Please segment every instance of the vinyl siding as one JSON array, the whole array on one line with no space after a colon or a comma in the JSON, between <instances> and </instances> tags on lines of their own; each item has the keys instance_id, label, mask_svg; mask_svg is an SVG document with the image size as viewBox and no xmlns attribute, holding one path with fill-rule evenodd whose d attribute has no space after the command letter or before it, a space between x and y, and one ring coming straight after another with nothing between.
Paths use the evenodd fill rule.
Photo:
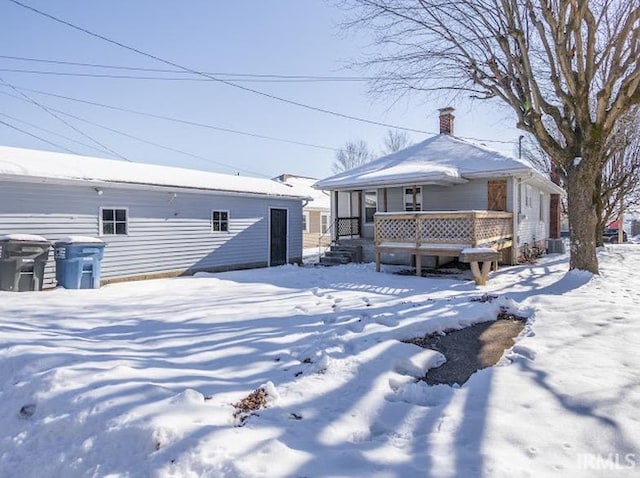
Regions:
<instances>
[{"instance_id":1,"label":"vinyl siding","mask_svg":"<svg viewBox=\"0 0 640 478\"><path fill-rule=\"evenodd\" d=\"M25 233L41 235L52 241L71 235L101 237L107 244L102 270L102 278L106 279L174 271L210 270L267 264L269 259L269 233L268 220L270 207L288 209L289 232L288 249L288 260L299 260L302 256L302 204L300 200L268 197L247 197L181 190L155 189L148 190L100 186L103 195L98 195L92 185L69 186L45 184L2 182L0 188L0 234ZM128 212L128 234L124 236L99 236L99 212L101 207L127 208ZM211 217L212 210L227 210L230 218L228 232L211 232ZM45 276L45 286L54 285L54 269L52 255Z\"/></svg>"},{"instance_id":2,"label":"vinyl siding","mask_svg":"<svg viewBox=\"0 0 640 478\"><path fill-rule=\"evenodd\" d=\"M427 211L487 210L488 205L488 180L480 179L453 186L422 186L422 210ZM387 193L387 206L389 212L395 212L404 211L404 188L388 188ZM513 212L513 193L511 185L512 179L507 177L507 210Z\"/></svg>"},{"instance_id":3,"label":"vinyl siding","mask_svg":"<svg viewBox=\"0 0 640 478\"><path fill-rule=\"evenodd\" d=\"M520 210L518 228L517 241L518 247L528 243L531 247L534 243L547 240L548 236L550 199L549 193L543 193L536 187L529 185L531 202L527 206L526 195L526 190L527 184L522 184L522 191L520 199ZM542 217L540 217L540 209L542 201Z\"/></svg>"}]
</instances>

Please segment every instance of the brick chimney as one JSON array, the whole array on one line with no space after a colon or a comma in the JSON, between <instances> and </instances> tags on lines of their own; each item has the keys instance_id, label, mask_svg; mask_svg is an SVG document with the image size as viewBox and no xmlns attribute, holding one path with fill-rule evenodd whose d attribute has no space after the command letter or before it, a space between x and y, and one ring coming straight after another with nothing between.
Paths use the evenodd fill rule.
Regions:
<instances>
[{"instance_id":1,"label":"brick chimney","mask_svg":"<svg viewBox=\"0 0 640 478\"><path fill-rule=\"evenodd\" d=\"M454 129L454 120L455 116L453 115L454 107L444 107L446 108L439 109L440 115L439 114L440 134L453 135Z\"/></svg>"}]
</instances>

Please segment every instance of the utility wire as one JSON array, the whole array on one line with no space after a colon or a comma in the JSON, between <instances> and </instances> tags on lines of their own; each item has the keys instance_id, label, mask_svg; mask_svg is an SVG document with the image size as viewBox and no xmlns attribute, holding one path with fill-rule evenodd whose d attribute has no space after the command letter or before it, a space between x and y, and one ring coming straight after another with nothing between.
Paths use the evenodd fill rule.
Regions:
<instances>
[{"instance_id":1,"label":"utility wire","mask_svg":"<svg viewBox=\"0 0 640 478\"><path fill-rule=\"evenodd\" d=\"M4 125L10 128L32 137L57 148L61 149L73 154L79 154L65 147L45 139L32 133L10 124L0 119L0 124Z\"/></svg>"},{"instance_id":2,"label":"utility wire","mask_svg":"<svg viewBox=\"0 0 640 478\"><path fill-rule=\"evenodd\" d=\"M72 142L90 149L104 153L105 151L89 144L77 140L68 136L56 132L43 127L18 118L12 116L5 113L0 112L0 116L7 118L15 122L29 126L33 128L64 139L68 141ZM23 98L3 92L0 92L0 94L4 94L11 97L18 99L22 101L27 101L23 99ZM63 113L59 110L55 110L59 113Z\"/></svg>"},{"instance_id":3,"label":"utility wire","mask_svg":"<svg viewBox=\"0 0 640 478\"><path fill-rule=\"evenodd\" d=\"M288 104L315 111L364 123L400 130L431 135L436 135L438 133L395 125L337 112L280 97L258 90L237 84L227 80L219 78L209 73L198 71L155 55L125 44L89 30L23 3L17 0L7 0L16 5L91 36L130 51L173 67L188 73L201 76L220 83L245 91ZM508 144L515 144L517 141L490 140L471 137L462 137L460 138L481 141Z\"/></svg>"},{"instance_id":4,"label":"utility wire","mask_svg":"<svg viewBox=\"0 0 640 478\"><path fill-rule=\"evenodd\" d=\"M59 117L46 106L36 101L2 78L0 76L0 82L7 86L31 103L42 109L62 123L99 146L104 150L124 160L129 161L128 159L119 153L111 149L92 137L82 131L62 118Z\"/></svg>"},{"instance_id":5,"label":"utility wire","mask_svg":"<svg viewBox=\"0 0 640 478\"><path fill-rule=\"evenodd\" d=\"M384 127L418 133L425 134L438 134L428 131L395 125L337 112L288 99L271 94L232 82L182 65L112 39L79 26L16 0L7 0L12 3L30 11L81 32L104 41L175 68L197 75L201 76L231 87L272 99L278 101L310 110L327 114L351 120Z\"/></svg>"},{"instance_id":6,"label":"utility wire","mask_svg":"<svg viewBox=\"0 0 640 478\"><path fill-rule=\"evenodd\" d=\"M156 76L141 76L129 75L107 74L76 72L63 72L57 71L35 70L0 68L0 71L5 72L54 76L86 77L93 78L120 79L142 80L171 81L211 82L211 79L198 77L178 77ZM336 81L334 80L293 79L257 79L235 78L225 78L230 81L249 83L300 83L323 82Z\"/></svg>"},{"instance_id":7,"label":"utility wire","mask_svg":"<svg viewBox=\"0 0 640 478\"><path fill-rule=\"evenodd\" d=\"M250 132L220 127L208 124L161 115L125 108L67 96L30 88L23 88L15 87L21 90L28 91L39 94L66 100L118 111L130 113L139 115L178 123L193 126L219 131L281 142L297 145L332 151L338 151L337 148L309 143L302 142L264 135Z\"/></svg>"},{"instance_id":8,"label":"utility wire","mask_svg":"<svg viewBox=\"0 0 640 478\"><path fill-rule=\"evenodd\" d=\"M106 126L77 116L69 113L65 113L58 110L59 113L76 119L106 130L149 145L169 151L181 154L229 169L235 172L239 171L270 179L272 177L255 171L239 168L236 166L213 160L209 158L158 143L135 136L116 129L111 128Z\"/></svg>"},{"instance_id":9,"label":"utility wire","mask_svg":"<svg viewBox=\"0 0 640 478\"><path fill-rule=\"evenodd\" d=\"M269 179L272 177L252 170L239 168L236 166L213 160L209 158L195 154L148 140L124 132L89 120L55 108L49 108L58 113L106 130L146 144L177 153L230 169L235 172L239 171L258 176L261 176ZM28 101L20 97L9 93L0 91L1 94L23 101ZM53 134L58 134L34 125L30 125ZM13 120L27 124L29 123L13 118ZM0 115L11 118L11 117L0 112ZM88 147L92 147L82 143L78 143ZM57 135L67 138L65 136Z\"/></svg>"},{"instance_id":10,"label":"utility wire","mask_svg":"<svg viewBox=\"0 0 640 478\"><path fill-rule=\"evenodd\" d=\"M379 77L353 76L309 75L260 74L254 73L225 72L205 72L210 75L233 77L253 78L259 80L280 80L303 81L356 82L361 82L379 79ZM0 55L2 59L30 62L69 66L77 66L106 69L144 72L159 73L192 74L183 70L171 69L135 67L120 65L112 65L95 63L77 62L36 58L11 56L9 55Z\"/></svg>"}]
</instances>

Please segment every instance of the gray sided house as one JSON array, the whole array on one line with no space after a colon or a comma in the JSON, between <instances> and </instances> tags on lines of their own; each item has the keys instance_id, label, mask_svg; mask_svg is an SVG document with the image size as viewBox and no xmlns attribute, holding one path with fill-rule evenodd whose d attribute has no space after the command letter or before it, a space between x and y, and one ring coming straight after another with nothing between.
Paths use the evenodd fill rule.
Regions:
<instances>
[{"instance_id":1,"label":"gray sided house","mask_svg":"<svg viewBox=\"0 0 640 478\"><path fill-rule=\"evenodd\" d=\"M102 283L122 280L191 274L199 271L217 271L272 266L302 261L302 197L291 188L271 180L227 175L172 167L127 162L0 146L0 234L35 234L54 241L70 236L90 236L102 239L107 244L102 266ZM44 287L56 285L52 259L45 272Z\"/></svg>"},{"instance_id":2,"label":"gray sided house","mask_svg":"<svg viewBox=\"0 0 640 478\"><path fill-rule=\"evenodd\" d=\"M546 250L550 239L559 238L559 200L562 190L528 163L505 155L481 145L453 136L453 108L444 108L440 116L441 134L356 168L319 181L314 187L331 192L332 226L333 239L343 245L359 244L364 246L365 259L386 262L403 262L408 254L418 265L425 260L436 266L470 249L492 248L503 262L512 263L532 249Z\"/></svg>"}]
</instances>

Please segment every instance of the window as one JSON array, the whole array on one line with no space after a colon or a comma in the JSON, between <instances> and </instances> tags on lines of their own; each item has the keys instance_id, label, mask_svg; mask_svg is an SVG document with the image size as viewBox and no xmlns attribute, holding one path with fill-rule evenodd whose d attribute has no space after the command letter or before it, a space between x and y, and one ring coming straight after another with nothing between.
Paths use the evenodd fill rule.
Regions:
<instances>
[{"instance_id":1,"label":"window","mask_svg":"<svg viewBox=\"0 0 640 478\"><path fill-rule=\"evenodd\" d=\"M416 199L415 210L413 203L413 187L404 189L404 195L405 211L421 211L421 200L422 196L421 191L421 187L416 187Z\"/></svg>"},{"instance_id":2,"label":"window","mask_svg":"<svg viewBox=\"0 0 640 478\"><path fill-rule=\"evenodd\" d=\"M544 221L545 215L545 203L544 196L543 192L540 192L539 201L539 221Z\"/></svg>"},{"instance_id":3,"label":"window","mask_svg":"<svg viewBox=\"0 0 640 478\"><path fill-rule=\"evenodd\" d=\"M327 232L329 228L329 215L325 214L321 214L320 219L321 217L321 231L323 234Z\"/></svg>"},{"instance_id":4,"label":"window","mask_svg":"<svg viewBox=\"0 0 640 478\"><path fill-rule=\"evenodd\" d=\"M128 218L127 209L123 208L101 208L100 223L100 227L101 235L126 235L128 232L128 223L127 225Z\"/></svg>"},{"instance_id":5,"label":"window","mask_svg":"<svg viewBox=\"0 0 640 478\"><path fill-rule=\"evenodd\" d=\"M533 208L532 186L527 184L525 188L525 208Z\"/></svg>"},{"instance_id":6,"label":"window","mask_svg":"<svg viewBox=\"0 0 640 478\"><path fill-rule=\"evenodd\" d=\"M305 232L309 232L309 213L307 212L303 212L302 221L303 231Z\"/></svg>"},{"instance_id":7,"label":"window","mask_svg":"<svg viewBox=\"0 0 640 478\"><path fill-rule=\"evenodd\" d=\"M365 219L365 223L374 223L374 215L377 209L377 191L364 191L364 205Z\"/></svg>"},{"instance_id":8,"label":"window","mask_svg":"<svg viewBox=\"0 0 640 478\"><path fill-rule=\"evenodd\" d=\"M228 232L229 220L229 211L212 211L212 219L211 228L213 232Z\"/></svg>"}]
</instances>

